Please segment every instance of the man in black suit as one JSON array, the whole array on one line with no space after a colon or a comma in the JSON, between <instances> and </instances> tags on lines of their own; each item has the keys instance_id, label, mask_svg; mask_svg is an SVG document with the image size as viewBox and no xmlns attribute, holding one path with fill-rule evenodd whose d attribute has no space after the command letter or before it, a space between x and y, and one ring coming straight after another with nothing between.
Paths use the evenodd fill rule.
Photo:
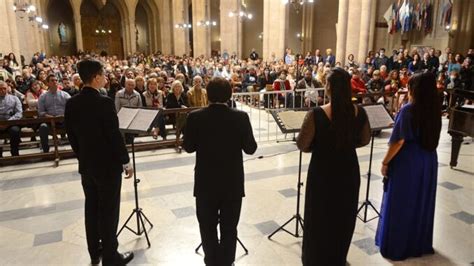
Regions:
<instances>
[{"instance_id":1,"label":"man in black suit","mask_svg":"<svg viewBox=\"0 0 474 266\"><path fill-rule=\"evenodd\" d=\"M99 89L105 85L105 78L103 66L98 60L85 59L77 64L79 74L85 85L80 93L69 100L65 108L65 122L67 134L71 145L79 161L79 171L85 196L85 223L88 248L92 264L99 264L101 256L103 265L124 265L133 259L133 252L128 252L121 254L117 251L118 243L116 235L119 217L120 204L121 174L124 170L128 179L134 174L129 162L129 156L119 129L119 125L113 100L99 94Z\"/></svg>"},{"instance_id":2,"label":"man in black suit","mask_svg":"<svg viewBox=\"0 0 474 266\"><path fill-rule=\"evenodd\" d=\"M225 103L229 101L231 96L231 84L223 78L213 78L206 87L208 93L209 107L189 113L185 130L183 147L189 153L196 151L196 158L194 195L196 199L197 215L205 257L204 261L206 265L228 266L233 264L235 257L237 233L237 227L240 215L241 205L244 195L244 174L242 150L248 154L253 154L257 148L248 115L243 112L229 108ZM217 223L220 227L220 242L217 235Z\"/></svg>"}]
</instances>

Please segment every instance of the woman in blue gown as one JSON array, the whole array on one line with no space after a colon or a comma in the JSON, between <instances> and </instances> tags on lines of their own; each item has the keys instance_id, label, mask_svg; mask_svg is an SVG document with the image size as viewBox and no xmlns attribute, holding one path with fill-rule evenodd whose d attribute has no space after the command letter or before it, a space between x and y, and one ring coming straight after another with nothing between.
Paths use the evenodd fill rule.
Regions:
<instances>
[{"instance_id":1,"label":"woman in blue gown","mask_svg":"<svg viewBox=\"0 0 474 266\"><path fill-rule=\"evenodd\" d=\"M426 254L433 254L433 230L436 194L438 161L436 150L439 140L441 125L441 110L438 94L436 90L436 76L431 73L420 73L414 75L408 83L410 103L403 107L397 116L389 144L389 148L382 164L382 173L385 178L384 191L380 218L376 235L376 243L383 257L393 260L403 260L409 257L417 257Z\"/></svg>"}]
</instances>

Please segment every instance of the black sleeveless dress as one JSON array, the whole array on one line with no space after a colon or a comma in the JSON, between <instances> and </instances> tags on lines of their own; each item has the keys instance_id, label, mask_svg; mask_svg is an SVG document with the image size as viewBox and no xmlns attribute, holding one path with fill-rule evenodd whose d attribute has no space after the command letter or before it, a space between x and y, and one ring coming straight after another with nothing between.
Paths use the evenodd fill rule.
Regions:
<instances>
[{"instance_id":1,"label":"black sleeveless dress","mask_svg":"<svg viewBox=\"0 0 474 266\"><path fill-rule=\"evenodd\" d=\"M358 160L355 148L358 142L363 126L367 120L367 116L363 108L359 107L354 127L354 145L338 150L336 148L336 140L334 131L331 127L331 122L324 111L317 106L314 110L315 134L312 144L312 156L308 171L305 196L304 229L302 255L303 266L332 266L345 265L348 252L355 226L358 203L360 180L360 173Z\"/></svg>"}]
</instances>

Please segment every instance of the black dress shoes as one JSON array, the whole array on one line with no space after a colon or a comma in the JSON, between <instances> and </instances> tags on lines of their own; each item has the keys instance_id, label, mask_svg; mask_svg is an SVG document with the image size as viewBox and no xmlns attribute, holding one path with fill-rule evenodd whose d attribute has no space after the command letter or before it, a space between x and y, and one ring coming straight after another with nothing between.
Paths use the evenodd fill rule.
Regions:
<instances>
[{"instance_id":1,"label":"black dress shoes","mask_svg":"<svg viewBox=\"0 0 474 266\"><path fill-rule=\"evenodd\" d=\"M119 255L119 264L117 265L125 265L129 263L134 257L134 253L132 252L125 252L120 254Z\"/></svg>"},{"instance_id":2,"label":"black dress shoes","mask_svg":"<svg viewBox=\"0 0 474 266\"><path fill-rule=\"evenodd\" d=\"M134 253L132 252L126 252L122 253L118 253L117 260L116 258L115 262L110 262L102 261L102 265L105 266L124 266L130 262L134 257Z\"/></svg>"}]
</instances>

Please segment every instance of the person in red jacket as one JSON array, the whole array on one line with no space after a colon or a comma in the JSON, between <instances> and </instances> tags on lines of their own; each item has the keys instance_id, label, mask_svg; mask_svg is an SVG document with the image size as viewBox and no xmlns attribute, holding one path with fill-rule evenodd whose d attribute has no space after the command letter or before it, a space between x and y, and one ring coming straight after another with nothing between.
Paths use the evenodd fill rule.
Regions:
<instances>
[{"instance_id":1,"label":"person in red jacket","mask_svg":"<svg viewBox=\"0 0 474 266\"><path fill-rule=\"evenodd\" d=\"M367 93L367 88L366 90L365 82L361 79L360 74L360 72L356 69L355 68L352 72L351 84L352 92L355 94L363 93Z\"/></svg>"}]
</instances>

